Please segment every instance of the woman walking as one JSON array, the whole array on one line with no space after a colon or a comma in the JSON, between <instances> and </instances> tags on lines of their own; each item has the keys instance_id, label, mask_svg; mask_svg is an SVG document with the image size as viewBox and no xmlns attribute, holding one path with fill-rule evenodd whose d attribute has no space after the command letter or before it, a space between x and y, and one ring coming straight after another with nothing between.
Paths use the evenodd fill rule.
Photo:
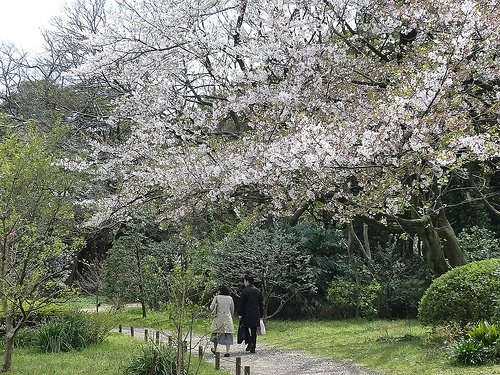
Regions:
<instances>
[{"instance_id":1,"label":"woman walking","mask_svg":"<svg viewBox=\"0 0 500 375\"><path fill-rule=\"evenodd\" d=\"M225 345L226 349L225 357L230 357L230 347L233 343L234 326L232 317L234 313L234 303L232 298L229 294L228 288L224 285L222 285L219 290L219 294L214 297L210 306L210 310L216 314L216 316L212 323L212 333L211 340L214 344L214 347L210 350L215 354L218 344Z\"/></svg>"}]
</instances>

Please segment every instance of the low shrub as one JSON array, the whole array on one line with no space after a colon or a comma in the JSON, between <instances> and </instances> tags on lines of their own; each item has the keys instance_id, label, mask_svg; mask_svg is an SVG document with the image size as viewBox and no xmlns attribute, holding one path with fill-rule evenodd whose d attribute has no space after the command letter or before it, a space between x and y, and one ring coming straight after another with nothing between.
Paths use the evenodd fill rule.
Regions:
<instances>
[{"instance_id":1,"label":"low shrub","mask_svg":"<svg viewBox=\"0 0 500 375\"><path fill-rule=\"evenodd\" d=\"M451 322L449 323L440 325L433 327L431 331L426 338L426 342L440 346L448 346L456 342L457 338L458 337L462 338L466 336L467 329L466 329L459 324L455 322Z\"/></svg>"},{"instance_id":2,"label":"low shrub","mask_svg":"<svg viewBox=\"0 0 500 375\"><path fill-rule=\"evenodd\" d=\"M23 348L36 347L38 343L39 337L39 330L35 328L31 327L26 327L20 329L17 333L14 340L14 346L17 348Z\"/></svg>"},{"instance_id":3,"label":"low shrub","mask_svg":"<svg viewBox=\"0 0 500 375\"><path fill-rule=\"evenodd\" d=\"M454 363L465 365L477 365L491 361L500 360L500 333L495 325L485 321L479 323L467 332L467 338L461 340L451 347L450 357Z\"/></svg>"},{"instance_id":4,"label":"low shrub","mask_svg":"<svg viewBox=\"0 0 500 375\"><path fill-rule=\"evenodd\" d=\"M87 346L87 334L83 320L75 314L60 317L41 326L39 330L38 341L38 347L42 352L53 353L66 352L74 350L81 350Z\"/></svg>"},{"instance_id":5,"label":"low shrub","mask_svg":"<svg viewBox=\"0 0 500 375\"><path fill-rule=\"evenodd\" d=\"M498 275L500 268L500 259L489 259L470 263L453 269L435 279L420 301L419 312L419 319L424 324L436 325L448 322L457 322L464 325L470 322L476 322L486 320L492 320L496 310L497 297L500 293L500 279Z\"/></svg>"},{"instance_id":6,"label":"low shrub","mask_svg":"<svg viewBox=\"0 0 500 375\"><path fill-rule=\"evenodd\" d=\"M162 344L158 345L154 345L150 344L143 347L142 352L136 356L125 370L126 375L148 375L152 374L157 375L179 375L176 369L177 368L176 361L176 352L174 347ZM186 370L183 374L187 374Z\"/></svg>"},{"instance_id":7,"label":"low shrub","mask_svg":"<svg viewBox=\"0 0 500 375\"><path fill-rule=\"evenodd\" d=\"M481 342L474 339L462 339L452 347L449 354L450 358L455 364L470 365L479 365L485 363L490 357L489 353Z\"/></svg>"},{"instance_id":8,"label":"low shrub","mask_svg":"<svg viewBox=\"0 0 500 375\"><path fill-rule=\"evenodd\" d=\"M485 321L479 323L471 330L467 333L469 337L476 340L482 342L486 346L490 346L495 344L500 337L500 332L495 324L491 324Z\"/></svg>"},{"instance_id":9,"label":"low shrub","mask_svg":"<svg viewBox=\"0 0 500 375\"><path fill-rule=\"evenodd\" d=\"M109 335L111 331L117 324L117 317L115 314L93 313L79 313L84 323L85 327L87 340L88 344L97 344L103 342Z\"/></svg>"},{"instance_id":10,"label":"low shrub","mask_svg":"<svg viewBox=\"0 0 500 375\"><path fill-rule=\"evenodd\" d=\"M108 335L111 329L114 325L114 316L106 314L94 314L88 313L72 312L58 317L43 325L39 329L37 346L40 351L54 353L75 350L80 350L94 344L102 342Z\"/></svg>"}]
</instances>

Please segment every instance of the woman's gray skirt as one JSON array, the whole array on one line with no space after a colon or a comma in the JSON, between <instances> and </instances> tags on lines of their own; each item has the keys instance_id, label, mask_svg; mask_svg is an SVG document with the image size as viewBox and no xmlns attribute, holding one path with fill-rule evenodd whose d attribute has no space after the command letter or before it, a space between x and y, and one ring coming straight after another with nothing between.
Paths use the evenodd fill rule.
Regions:
<instances>
[{"instance_id":1,"label":"woman's gray skirt","mask_svg":"<svg viewBox=\"0 0 500 375\"><path fill-rule=\"evenodd\" d=\"M226 345L232 345L233 343L233 333L222 333L220 334L216 333L212 333L210 341L217 344Z\"/></svg>"}]
</instances>

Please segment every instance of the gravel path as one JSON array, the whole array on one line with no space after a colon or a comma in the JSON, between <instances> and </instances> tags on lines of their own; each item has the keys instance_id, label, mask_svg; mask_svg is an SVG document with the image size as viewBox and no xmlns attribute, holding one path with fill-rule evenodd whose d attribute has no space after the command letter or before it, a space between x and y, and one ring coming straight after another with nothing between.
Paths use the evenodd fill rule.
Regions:
<instances>
[{"instance_id":1,"label":"gravel path","mask_svg":"<svg viewBox=\"0 0 500 375\"><path fill-rule=\"evenodd\" d=\"M236 362L236 357L241 357L241 367L250 366L250 375L380 375L380 373L353 365L330 362L320 357L302 352L272 347L258 342L257 345L257 352L253 354L246 352L244 344L238 344L231 346L231 357L225 357L221 356L221 368L228 370L231 374L235 374ZM210 363L215 363L215 357L210 351L211 346L206 337L197 337L192 337L190 349L194 355L198 355L198 346L202 346L205 360ZM134 328L134 336L140 338L144 339L144 328ZM168 338L168 334L164 332L160 332L160 340L166 342ZM154 339L156 330L152 329L148 329L148 336ZM122 333L130 335L130 328L123 327ZM245 373L242 369L241 374ZM225 350L225 346L221 349Z\"/></svg>"}]
</instances>

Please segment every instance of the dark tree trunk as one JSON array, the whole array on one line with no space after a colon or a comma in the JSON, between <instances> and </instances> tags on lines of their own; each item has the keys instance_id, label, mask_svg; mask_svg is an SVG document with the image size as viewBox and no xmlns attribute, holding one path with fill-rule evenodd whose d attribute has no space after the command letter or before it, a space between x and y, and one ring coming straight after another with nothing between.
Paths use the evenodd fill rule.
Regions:
<instances>
[{"instance_id":1,"label":"dark tree trunk","mask_svg":"<svg viewBox=\"0 0 500 375\"><path fill-rule=\"evenodd\" d=\"M353 232L350 230L348 230L348 241L347 248L349 260L350 262L350 266L355 278L355 282L358 289L360 288L361 282L357 270L357 265L354 256L354 252L353 250L354 244ZM356 303L355 317L359 317L359 302Z\"/></svg>"},{"instance_id":2,"label":"dark tree trunk","mask_svg":"<svg viewBox=\"0 0 500 375\"><path fill-rule=\"evenodd\" d=\"M3 358L2 372L6 372L10 369L12 362L12 356L14 347L14 343L15 331L14 322L12 317L6 316L6 324L5 331L6 329L5 338L6 338L4 350L5 350Z\"/></svg>"},{"instance_id":3,"label":"dark tree trunk","mask_svg":"<svg viewBox=\"0 0 500 375\"><path fill-rule=\"evenodd\" d=\"M4 358L3 356L2 372L6 372L10 369L12 362L12 357L14 345L14 338L10 338L6 340L5 347Z\"/></svg>"},{"instance_id":4,"label":"dark tree trunk","mask_svg":"<svg viewBox=\"0 0 500 375\"><path fill-rule=\"evenodd\" d=\"M146 318L147 314L146 313L146 306L144 300L141 300L141 301L142 317L145 318Z\"/></svg>"},{"instance_id":5,"label":"dark tree trunk","mask_svg":"<svg viewBox=\"0 0 500 375\"><path fill-rule=\"evenodd\" d=\"M442 241L445 256L448 260L450 265L453 267L461 266L467 263L466 255L461 248L455 233L444 212L444 210L441 210L438 216L438 220L439 234Z\"/></svg>"},{"instance_id":6,"label":"dark tree trunk","mask_svg":"<svg viewBox=\"0 0 500 375\"><path fill-rule=\"evenodd\" d=\"M426 224L419 226L416 230L423 243L425 251L426 260L432 271L438 275L444 274L446 272L450 269L450 265L446 260L442 245L441 244L441 239L436 228L434 226L431 220L427 216Z\"/></svg>"}]
</instances>

